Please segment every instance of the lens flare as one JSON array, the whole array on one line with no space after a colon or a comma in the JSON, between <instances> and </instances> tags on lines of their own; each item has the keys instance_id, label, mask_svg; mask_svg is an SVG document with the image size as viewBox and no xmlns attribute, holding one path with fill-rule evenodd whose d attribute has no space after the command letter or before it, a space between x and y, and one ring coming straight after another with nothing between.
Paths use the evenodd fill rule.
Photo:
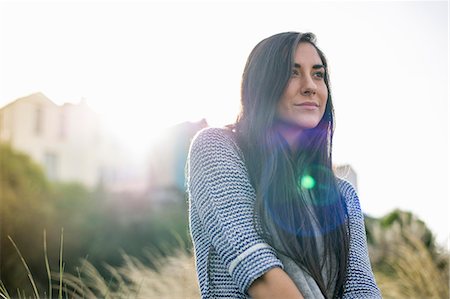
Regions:
<instances>
[{"instance_id":1,"label":"lens flare","mask_svg":"<svg viewBox=\"0 0 450 299\"><path fill-rule=\"evenodd\" d=\"M333 179L334 175L330 168L320 165L311 165L300 172L296 182L297 194L292 193L286 198L277 198L274 200L275 195L268 186L266 190L265 200L265 211L268 222L271 229L281 230L288 234L299 237L315 237L326 234L334 230L341 225L345 223L346 215L337 215L336 210L341 203L342 198L339 190L335 190L339 193L334 195L334 191L326 182L328 178ZM300 200L303 204L298 204ZM310 220L305 220L306 216Z\"/></svg>"},{"instance_id":2,"label":"lens flare","mask_svg":"<svg viewBox=\"0 0 450 299\"><path fill-rule=\"evenodd\" d=\"M301 188L308 189L312 189L316 185L316 181L315 180L312 176L308 175L303 175L300 180L300 184Z\"/></svg>"}]
</instances>

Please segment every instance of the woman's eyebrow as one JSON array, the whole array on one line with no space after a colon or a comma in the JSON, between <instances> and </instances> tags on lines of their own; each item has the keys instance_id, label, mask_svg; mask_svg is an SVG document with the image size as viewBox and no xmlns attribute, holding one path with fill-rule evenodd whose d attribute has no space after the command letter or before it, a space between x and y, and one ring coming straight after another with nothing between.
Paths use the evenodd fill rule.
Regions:
<instances>
[{"instance_id":1,"label":"woman's eyebrow","mask_svg":"<svg viewBox=\"0 0 450 299\"><path fill-rule=\"evenodd\" d=\"M317 69L324 68L325 69L324 65L320 64L315 64L317 65L313 65L312 67L313 69ZM296 68L300 68L301 67L300 64L296 63L294 63L294 67Z\"/></svg>"}]
</instances>

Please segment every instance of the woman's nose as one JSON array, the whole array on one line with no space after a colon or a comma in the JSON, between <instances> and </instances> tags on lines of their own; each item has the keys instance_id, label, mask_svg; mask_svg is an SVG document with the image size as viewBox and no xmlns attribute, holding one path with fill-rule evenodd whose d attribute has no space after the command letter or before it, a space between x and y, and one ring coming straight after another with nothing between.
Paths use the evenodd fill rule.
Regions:
<instances>
[{"instance_id":1,"label":"woman's nose","mask_svg":"<svg viewBox=\"0 0 450 299\"><path fill-rule=\"evenodd\" d=\"M302 83L301 90L301 94L307 96L316 94L317 87L315 83L311 77L309 76L304 76L303 79L304 79Z\"/></svg>"}]
</instances>

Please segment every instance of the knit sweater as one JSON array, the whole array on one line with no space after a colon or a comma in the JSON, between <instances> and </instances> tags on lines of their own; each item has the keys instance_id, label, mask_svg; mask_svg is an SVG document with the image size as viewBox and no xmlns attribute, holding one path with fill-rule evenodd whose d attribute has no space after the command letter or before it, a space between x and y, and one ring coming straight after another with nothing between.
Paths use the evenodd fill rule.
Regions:
<instances>
[{"instance_id":1,"label":"knit sweater","mask_svg":"<svg viewBox=\"0 0 450 299\"><path fill-rule=\"evenodd\" d=\"M189 226L194 248L197 275L202 298L249 298L248 289L252 282L272 268L276 267L285 268L274 249L265 242L254 226L253 218L255 198L255 191L250 182L242 153L238 146L233 132L227 129L207 128L196 134L190 147L187 165L187 185L189 196ZM344 288L343 298L382 298L374 278L369 259L363 219L358 197L352 185L346 181L339 178L338 187L346 201L349 222L350 240L348 264L348 275Z\"/></svg>"}]
</instances>

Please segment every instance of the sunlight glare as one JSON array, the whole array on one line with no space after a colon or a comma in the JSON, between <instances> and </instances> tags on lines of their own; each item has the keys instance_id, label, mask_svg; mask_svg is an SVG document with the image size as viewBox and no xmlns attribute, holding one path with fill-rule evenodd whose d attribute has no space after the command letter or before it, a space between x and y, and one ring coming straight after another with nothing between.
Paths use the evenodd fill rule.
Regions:
<instances>
[{"instance_id":1,"label":"sunlight glare","mask_svg":"<svg viewBox=\"0 0 450 299\"><path fill-rule=\"evenodd\" d=\"M314 188L314 187L316 183L313 177L309 175L302 176L300 184L302 188L306 189L310 189Z\"/></svg>"}]
</instances>

